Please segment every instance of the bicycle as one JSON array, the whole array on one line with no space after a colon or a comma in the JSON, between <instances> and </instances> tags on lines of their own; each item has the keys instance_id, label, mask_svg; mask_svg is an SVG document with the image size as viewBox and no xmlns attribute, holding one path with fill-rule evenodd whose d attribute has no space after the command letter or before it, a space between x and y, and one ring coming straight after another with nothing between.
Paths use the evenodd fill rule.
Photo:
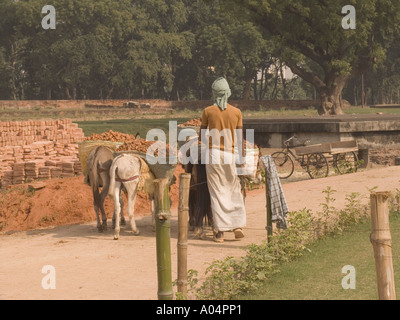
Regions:
<instances>
[{"instance_id":1,"label":"bicycle","mask_svg":"<svg viewBox=\"0 0 400 320\"><path fill-rule=\"evenodd\" d=\"M276 152L271 155L272 159L273 159L280 179L284 179L288 178L293 174L294 170L294 160L298 162L306 171L312 179L322 177L328 176L329 172L329 166L327 158L320 152L316 152L308 154L304 154L298 157L291 149L296 147L305 146L311 142L308 138L300 144L291 147L290 144L292 140L298 140L295 135L284 141L284 150Z\"/></svg>"}]
</instances>

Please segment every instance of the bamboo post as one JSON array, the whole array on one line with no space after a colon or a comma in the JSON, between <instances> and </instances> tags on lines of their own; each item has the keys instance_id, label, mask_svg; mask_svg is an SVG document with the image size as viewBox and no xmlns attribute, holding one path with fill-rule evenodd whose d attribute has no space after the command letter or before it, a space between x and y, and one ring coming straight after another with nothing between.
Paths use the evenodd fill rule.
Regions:
<instances>
[{"instance_id":1,"label":"bamboo post","mask_svg":"<svg viewBox=\"0 0 400 320\"><path fill-rule=\"evenodd\" d=\"M375 260L379 300L394 300L396 299L394 278L392 256L392 242L389 224L389 217L388 200L390 196L390 192L378 192L370 194L371 210L372 232L371 231L370 240L373 246Z\"/></svg>"},{"instance_id":2,"label":"bamboo post","mask_svg":"<svg viewBox=\"0 0 400 320\"><path fill-rule=\"evenodd\" d=\"M268 242L270 242L270 238L272 235L273 234L272 217L271 200L269 195L268 180L267 170L265 170L265 180L266 200L266 208L267 224L266 228L267 232L267 236Z\"/></svg>"},{"instance_id":3,"label":"bamboo post","mask_svg":"<svg viewBox=\"0 0 400 320\"><path fill-rule=\"evenodd\" d=\"M188 238L188 219L189 205L188 207L189 199L190 181L191 175L187 173L182 173L179 177L179 196L178 219L178 239L177 248L178 252L177 257L178 272L177 289L186 299L187 293L187 260Z\"/></svg>"},{"instance_id":4,"label":"bamboo post","mask_svg":"<svg viewBox=\"0 0 400 320\"><path fill-rule=\"evenodd\" d=\"M170 230L170 210L169 187L169 179L156 179L154 182L155 222L156 226L156 243L157 261L158 283L158 300L173 300L171 265Z\"/></svg>"}]
</instances>

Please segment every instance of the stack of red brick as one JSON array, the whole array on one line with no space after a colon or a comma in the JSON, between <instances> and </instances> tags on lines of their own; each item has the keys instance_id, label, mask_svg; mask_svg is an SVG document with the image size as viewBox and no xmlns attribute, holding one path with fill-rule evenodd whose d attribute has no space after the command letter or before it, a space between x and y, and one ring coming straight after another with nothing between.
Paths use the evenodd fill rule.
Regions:
<instances>
[{"instance_id":1,"label":"stack of red brick","mask_svg":"<svg viewBox=\"0 0 400 320\"><path fill-rule=\"evenodd\" d=\"M63 119L61 120L46 120L40 121L32 120L30 121L0 122L0 185L3 187L13 184L18 184L39 179L45 179L59 177L69 177L82 173L81 165L79 160L77 143L84 139L83 131L70 119Z\"/></svg>"},{"instance_id":2,"label":"stack of red brick","mask_svg":"<svg viewBox=\"0 0 400 320\"><path fill-rule=\"evenodd\" d=\"M9 146L15 146L28 145L38 141L53 141L61 143L76 143L82 140L83 135L82 131L75 122L73 124L71 119L61 119L59 120L40 120L18 121L6 121L0 122L0 147Z\"/></svg>"}]
</instances>

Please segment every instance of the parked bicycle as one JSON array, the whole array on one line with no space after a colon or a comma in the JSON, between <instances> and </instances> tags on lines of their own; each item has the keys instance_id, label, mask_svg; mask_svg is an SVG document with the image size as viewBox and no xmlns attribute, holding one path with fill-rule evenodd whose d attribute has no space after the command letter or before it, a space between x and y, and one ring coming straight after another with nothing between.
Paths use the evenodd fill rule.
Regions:
<instances>
[{"instance_id":1,"label":"parked bicycle","mask_svg":"<svg viewBox=\"0 0 400 320\"><path fill-rule=\"evenodd\" d=\"M298 162L306 171L312 179L322 177L328 176L329 172L329 165L327 159L322 152L315 152L308 154L303 154L299 156L290 149L294 148L307 146L310 142L310 139L307 139L299 144L293 146L289 146L293 140L299 140L295 135L284 141L284 150L273 153L271 156L274 161L278 174L281 179L285 179L290 177L293 174L295 166L294 161Z\"/></svg>"},{"instance_id":2,"label":"parked bicycle","mask_svg":"<svg viewBox=\"0 0 400 320\"><path fill-rule=\"evenodd\" d=\"M329 159L332 163L336 173L343 174L356 172L362 162L358 158L358 144L356 140L352 140L328 142L312 145L307 144L311 141L308 139L299 144L294 146L290 146L292 140L298 140L296 136L293 136L284 142L285 148L281 151L276 152L272 154L272 158L274 159L278 174L281 179L289 178L294 173L294 161L296 161L304 168L311 178L327 177L329 173ZM291 148L295 149L294 153Z\"/></svg>"}]
</instances>

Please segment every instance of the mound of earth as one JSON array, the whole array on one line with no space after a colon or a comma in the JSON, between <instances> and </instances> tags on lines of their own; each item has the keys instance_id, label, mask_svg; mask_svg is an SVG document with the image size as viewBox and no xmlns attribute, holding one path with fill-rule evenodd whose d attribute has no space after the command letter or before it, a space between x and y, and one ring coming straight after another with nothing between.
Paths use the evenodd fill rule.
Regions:
<instances>
[{"instance_id":1,"label":"mound of earth","mask_svg":"<svg viewBox=\"0 0 400 320\"><path fill-rule=\"evenodd\" d=\"M96 220L93 204L93 198L91 188L85 184L83 176L77 176L79 177L44 180L34 184L28 184L12 186L0 192L0 232L19 231L23 231L56 226L88 222ZM151 214L150 203L148 195L139 192L136 199L135 208L135 217ZM172 202L172 207L177 207L179 198L178 182L170 187L172 188L170 194ZM108 196L105 202L105 209L109 221L111 221L113 209L113 202ZM179 165L174 173L177 178L183 170ZM125 205L124 214L127 218L126 207L127 201L125 197Z\"/></svg>"}]
</instances>

